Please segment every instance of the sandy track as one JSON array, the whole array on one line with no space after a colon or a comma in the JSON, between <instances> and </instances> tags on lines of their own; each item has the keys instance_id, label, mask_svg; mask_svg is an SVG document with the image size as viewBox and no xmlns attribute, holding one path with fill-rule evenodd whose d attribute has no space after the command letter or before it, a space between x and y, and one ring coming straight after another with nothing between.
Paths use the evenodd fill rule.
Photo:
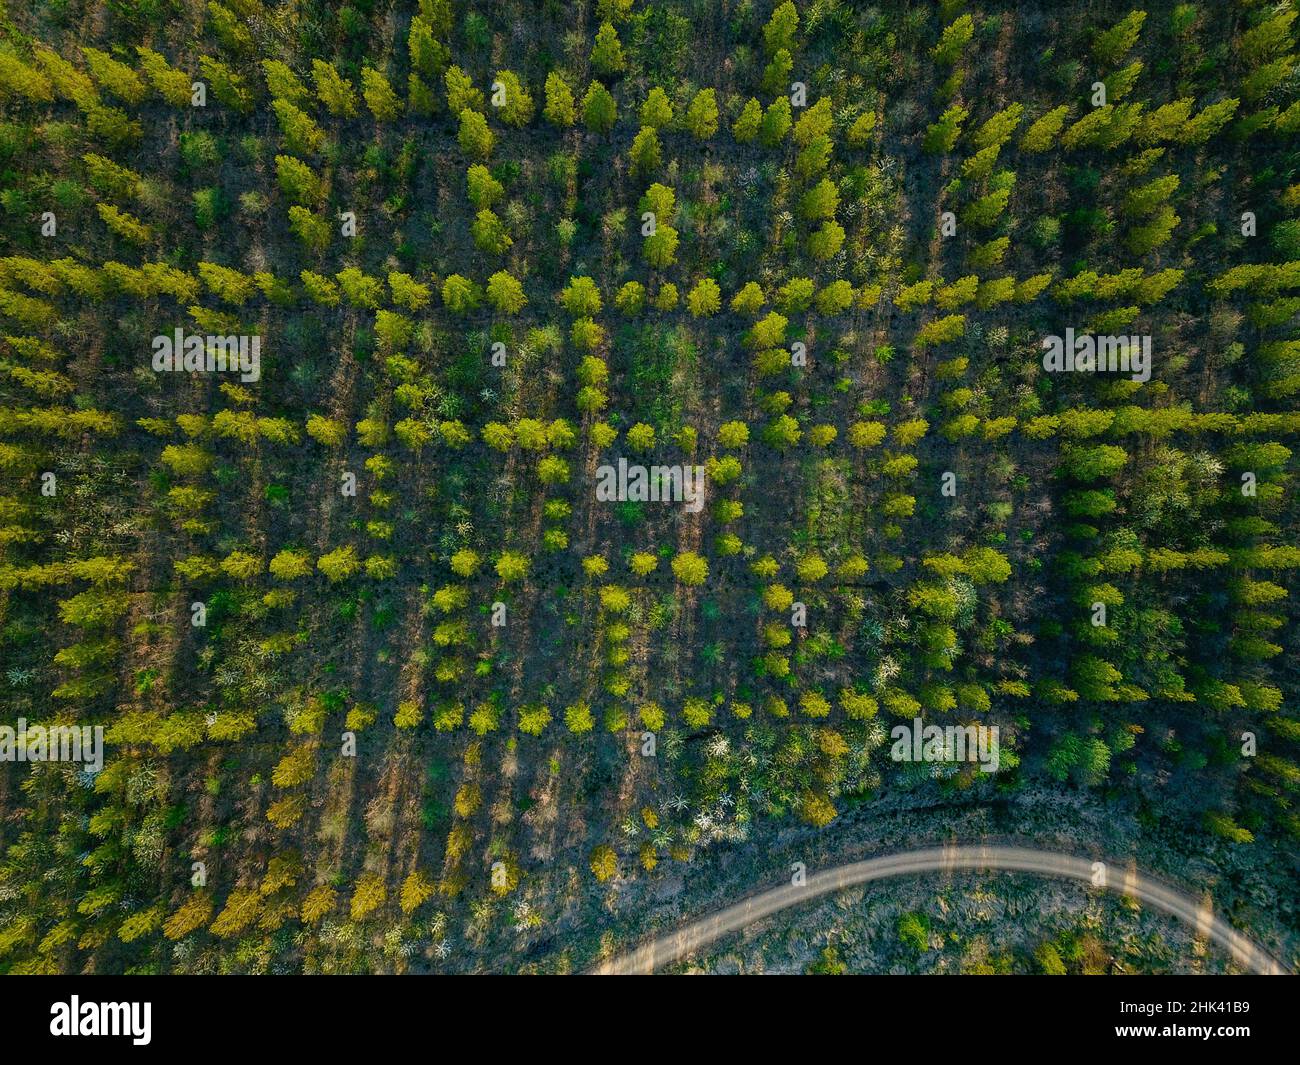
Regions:
<instances>
[{"instance_id":1,"label":"sandy track","mask_svg":"<svg viewBox=\"0 0 1300 1065\"><path fill-rule=\"evenodd\" d=\"M870 881L915 874L969 870L1024 872L1095 883L1094 861L1049 851L998 845L958 845L908 851L842 865L809 877L803 886L789 884L758 894L647 943L626 955L604 962L591 972L603 975L646 974L783 909ZM1287 971L1265 951L1213 913L1211 906L1129 867L1108 864L1099 886L1139 900L1192 926L1198 934L1226 949L1237 963L1254 974L1281 974Z\"/></svg>"}]
</instances>

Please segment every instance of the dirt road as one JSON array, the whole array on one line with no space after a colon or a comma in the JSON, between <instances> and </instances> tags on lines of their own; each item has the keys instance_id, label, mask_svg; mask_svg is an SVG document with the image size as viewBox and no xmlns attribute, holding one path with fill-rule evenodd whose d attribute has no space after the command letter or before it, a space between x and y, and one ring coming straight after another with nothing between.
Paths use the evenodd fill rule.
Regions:
<instances>
[{"instance_id":1,"label":"dirt road","mask_svg":"<svg viewBox=\"0 0 1300 1065\"><path fill-rule=\"evenodd\" d=\"M592 971L604 975L645 974L681 958L721 938L788 907L805 903L833 892L879 879L935 872L974 871L1014 871L1082 881L1132 897L1195 928L1197 934L1225 948L1244 969L1259 974L1280 974L1287 971L1261 948L1215 915L1208 900L1200 901L1141 873L1134 866L1104 865L1091 860L1048 851L997 845L962 845L908 851L839 866L807 877L803 886L789 884L758 894L652 941L623 956L601 964Z\"/></svg>"}]
</instances>

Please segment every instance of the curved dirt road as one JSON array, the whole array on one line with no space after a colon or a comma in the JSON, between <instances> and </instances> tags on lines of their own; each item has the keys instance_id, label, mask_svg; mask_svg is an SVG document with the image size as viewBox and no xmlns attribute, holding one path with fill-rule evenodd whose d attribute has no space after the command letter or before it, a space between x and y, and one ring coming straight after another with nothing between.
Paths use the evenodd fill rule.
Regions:
<instances>
[{"instance_id":1,"label":"curved dirt road","mask_svg":"<svg viewBox=\"0 0 1300 1065\"><path fill-rule=\"evenodd\" d=\"M809 877L803 886L785 885L749 898L652 941L623 956L605 962L591 972L603 975L646 974L781 910L840 890L875 880L922 873L972 870L1025 872L1094 883L1094 861L1049 851L999 845L965 845L930 848L893 854L839 866ZM1281 974L1287 971L1265 951L1213 913L1212 907L1145 875L1132 867L1107 866L1100 886L1137 899L1194 927L1198 936L1210 939L1227 950L1241 967L1258 974Z\"/></svg>"}]
</instances>

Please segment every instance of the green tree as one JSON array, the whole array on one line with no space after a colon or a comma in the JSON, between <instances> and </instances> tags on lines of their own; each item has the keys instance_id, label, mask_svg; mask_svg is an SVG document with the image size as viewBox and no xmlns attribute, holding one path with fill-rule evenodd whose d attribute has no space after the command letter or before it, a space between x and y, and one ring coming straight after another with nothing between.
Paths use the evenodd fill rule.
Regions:
<instances>
[{"instance_id":1,"label":"green tree","mask_svg":"<svg viewBox=\"0 0 1300 1065\"><path fill-rule=\"evenodd\" d=\"M498 112L503 122L513 127L523 127L531 121L534 113L534 101L517 76L509 70L502 70L497 73L493 93L493 101L498 107ZM502 101L497 104L498 98Z\"/></svg>"},{"instance_id":2,"label":"green tree","mask_svg":"<svg viewBox=\"0 0 1300 1065\"><path fill-rule=\"evenodd\" d=\"M481 112L485 110L485 98L483 92L475 86L470 78L457 66L452 65L444 72L444 83L449 113L460 115L465 109Z\"/></svg>"},{"instance_id":3,"label":"green tree","mask_svg":"<svg viewBox=\"0 0 1300 1065\"><path fill-rule=\"evenodd\" d=\"M674 575L682 584L689 586L698 586L706 580L709 572L707 561L696 553L691 551L678 552L672 561L671 568Z\"/></svg>"},{"instance_id":4,"label":"green tree","mask_svg":"<svg viewBox=\"0 0 1300 1065\"><path fill-rule=\"evenodd\" d=\"M552 71L547 76L544 89L545 93L544 118L553 125L563 129L573 125L576 119L576 110L572 89L559 73Z\"/></svg>"},{"instance_id":5,"label":"green tree","mask_svg":"<svg viewBox=\"0 0 1300 1065\"><path fill-rule=\"evenodd\" d=\"M603 844L598 846L592 851L589 863L592 872L599 883L606 883L618 874L618 865L617 856L613 849L607 845Z\"/></svg>"},{"instance_id":6,"label":"green tree","mask_svg":"<svg viewBox=\"0 0 1300 1065\"><path fill-rule=\"evenodd\" d=\"M952 66L960 59L962 53L974 34L974 22L971 14L963 14L944 29L938 42L931 51L936 63L945 66Z\"/></svg>"},{"instance_id":7,"label":"green tree","mask_svg":"<svg viewBox=\"0 0 1300 1065\"><path fill-rule=\"evenodd\" d=\"M721 307L721 292L716 282L710 278L705 278L698 282L687 296L687 305L690 312L694 317L703 317L710 316L718 312Z\"/></svg>"},{"instance_id":8,"label":"green tree","mask_svg":"<svg viewBox=\"0 0 1300 1065\"><path fill-rule=\"evenodd\" d=\"M509 583L516 582L524 579L529 575L530 565L528 558L517 552L506 551L499 556L495 566L498 577L504 582Z\"/></svg>"},{"instance_id":9,"label":"green tree","mask_svg":"<svg viewBox=\"0 0 1300 1065\"><path fill-rule=\"evenodd\" d=\"M492 152L495 142L495 136L488 127L486 119L483 114L477 111L467 109L460 112L459 121L458 143L467 157L477 160L486 160Z\"/></svg>"},{"instance_id":10,"label":"green tree","mask_svg":"<svg viewBox=\"0 0 1300 1065\"><path fill-rule=\"evenodd\" d=\"M312 169L305 163L291 156L277 155L275 161L277 180L281 190L293 203L308 207L319 205L323 197L323 189L320 181Z\"/></svg>"},{"instance_id":11,"label":"green tree","mask_svg":"<svg viewBox=\"0 0 1300 1065\"><path fill-rule=\"evenodd\" d=\"M646 238L643 243L643 251L646 261L660 270L674 264L679 238L677 229L661 221L656 227L654 233Z\"/></svg>"},{"instance_id":12,"label":"green tree","mask_svg":"<svg viewBox=\"0 0 1300 1065\"><path fill-rule=\"evenodd\" d=\"M338 583L345 580L354 575L360 570L360 562L354 548L350 545L336 549L321 556L317 561L317 569L332 583Z\"/></svg>"},{"instance_id":13,"label":"green tree","mask_svg":"<svg viewBox=\"0 0 1300 1065\"><path fill-rule=\"evenodd\" d=\"M593 81L586 92L583 102L583 113L584 123L590 131L606 134L613 129L617 116L617 106L612 96L600 82Z\"/></svg>"},{"instance_id":14,"label":"green tree","mask_svg":"<svg viewBox=\"0 0 1300 1065\"><path fill-rule=\"evenodd\" d=\"M330 114L338 117L349 118L356 117L358 110L357 95L350 82L343 78L332 64L318 58L312 60L312 75L318 99Z\"/></svg>"},{"instance_id":15,"label":"green tree","mask_svg":"<svg viewBox=\"0 0 1300 1065\"><path fill-rule=\"evenodd\" d=\"M311 155L320 151L324 143L324 133L308 115L286 100L273 100L271 106L275 114L283 136L285 148L291 153L298 155Z\"/></svg>"},{"instance_id":16,"label":"green tree","mask_svg":"<svg viewBox=\"0 0 1300 1065\"><path fill-rule=\"evenodd\" d=\"M775 148L784 140L792 125L792 114L790 102L787 97L779 97L765 110L759 132L759 138L764 147Z\"/></svg>"},{"instance_id":17,"label":"green tree","mask_svg":"<svg viewBox=\"0 0 1300 1065\"><path fill-rule=\"evenodd\" d=\"M946 110L941 116L939 121L928 126L923 142L923 150L932 153L947 153L952 151L961 132L962 125L970 113L963 107L956 105Z\"/></svg>"},{"instance_id":18,"label":"green tree","mask_svg":"<svg viewBox=\"0 0 1300 1065\"><path fill-rule=\"evenodd\" d=\"M479 250L489 254L500 255L509 249L513 242L502 221L492 210L486 208L477 212L471 227L471 234Z\"/></svg>"},{"instance_id":19,"label":"green tree","mask_svg":"<svg viewBox=\"0 0 1300 1065\"><path fill-rule=\"evenodd\" d=\"M505 193L503 187L483 164L474 164L467 169L467 193L474 206L479 209L490 208L504 197Z\"/></svg>"},{"instance_id":20,"label":"green tree","mask_svg":"<svg viewBox=\"0 0 1300 1065\"><path fill-rule=\"evenodd\" d=\"M386 76L380 71L364 65L362 71L362 94L369 108L377 122L392 122L402 113L401 101L392 88Z\"/></svg>"},{"instance_id":21,"label":"green tree","mask_svg":"<svg viewBox=\"0 0 1300 1065\"><path fill-rule=\"evenodd\" d=\"M128 65L115 59L107 53L94 48L83 47L82 51L92 76L102 89L129 105L138 106L144 99L147 92L147 86L143 79Z\"/></svg>"},{"instance_id":22,"label":"green tree","mask_svg":"<svg viewBox=\"0 0 1300 1065\"><path fill-rule=\"evenodd\" d=\"M489 278L487 289L487 299L497 311L507 314L518 314L528 302L520 282L506 271L498 271Z\"/></svg>"},{"instance_id":23,"label":"green tree","mask_svg":"<svg viewBox=\"0 0 1300 1065\"><path fill-rule=\"evenodd\" d=\"M455 314L467 314L477 309L481 300L479 289L475 283L461 275L453 274L445 278L442 289L443 304Z\"/></svg>"},{"instance_id":24,"label":"green tree","mask_svg":"<svg viewBox=\"0 0 1300 1065\"><path fill-rule=\"evenodd\" d=\"M591 317L600 313L603 304L598 286L592 278L584 276L570 278L569 282L560 294L560 303L572 317Z\"/></svg>"},{"instance_id":25,"label":"green tree","mask_svg":"<svg viewBox=\"0 0 1300 1065\"><path fill-rule=\"evenodd\" d=\"M684 122L686 128L699 140L709 139L717 133L719 126L719 111L716 99L715 89L709 88L697 92L687 110Z\"/></svg>"},{"instance_id":26,"label":"green tree","mask_svg":"<svg viewBox=\"0 0 1300 1065\"><path fill-rule=\"evenodd\" d=\"M765 52L770 55L782 49L793 51L795 44L795 37L799 24L798 10L792 0L784 0L773 12L763 31Z\"/></svg>"},{"instance_id":27,"label":"green tree","mask_svg":"<svg viewBox=\"0 0 1300 1065\"><path fill-rule=\"evenodd\" d=\"M642 126L657 129L669 126L673 120L674 112L670 99L661 87L653 86L641 108L640 117Z\"/></svg>"},{"instance_id":28,"label":"green tree","mask_svg":"<svg viewBox=\"0 0 1300 1065\"><path fill-rule=\"evenodd\" d=\"M640 129L634 139L629 152L632 174L637 177L644 177L658 169L661 159L661 147L657 131L652 127L647 126Z\"/></svg>"},{"instance_id":29,"label":"green tree","mask_svg":"<svg viewBox=\"0 0 1300 1065\"><path fill-rule=\"evenodd\" d=\"M750 143L756 138L763 124L763 109L757 99L749 98L733 125L732 130L735 140L740 143Z\"/></svg>"},{"instance_id":30,"label":"green tree","mask_svg":"<svg viewBox=\"0 0 1300 1065\"><path fill-rule=\"evenodd\" d=\"M591 65L597 73L608 75L622 71L626 64L622 46L614 26L609 22L603 22L598 29L591 55Z\"/></svg>"},{"instance_id":31,"label":"green tree","mask_svg":"<svg viewBox=\"0 0 1300 1065\"><path fill-rule=\"evenodd\" d=\"M1099 32L1094 39L1092 51L1094 56L1103 66L1110 67L1117 66L1134 46L1147 16L1145 11L1136 11L1131 12L1110 29Z\"/></svg>"}]
</instances>

